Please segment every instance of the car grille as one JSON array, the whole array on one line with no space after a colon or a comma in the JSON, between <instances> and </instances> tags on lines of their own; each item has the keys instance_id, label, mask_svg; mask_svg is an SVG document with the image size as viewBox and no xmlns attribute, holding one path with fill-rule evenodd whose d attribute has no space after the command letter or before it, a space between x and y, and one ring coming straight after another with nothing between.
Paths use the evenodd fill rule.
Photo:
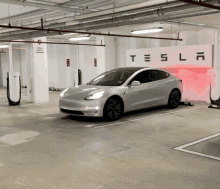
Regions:
<instances>
[{"instance_id":1,"label":"car grille","mask_svg":"<svg viewBox=\"0 0 220 189\"><path fill-rule=\"evenodd\" d=\"M80 115L84 115L84 113L80 111L76 111L70 110L61 109L60 108L61 112L73 114Z\"/></svg>"}]
</instances>

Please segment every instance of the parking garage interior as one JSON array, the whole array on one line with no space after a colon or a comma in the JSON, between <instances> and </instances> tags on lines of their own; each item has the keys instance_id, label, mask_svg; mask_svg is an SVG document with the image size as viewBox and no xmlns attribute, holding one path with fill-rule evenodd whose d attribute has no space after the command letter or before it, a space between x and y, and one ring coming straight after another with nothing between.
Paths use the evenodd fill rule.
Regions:
<instances>
[{"instance_id":1,"label":"parking garage interior","mask_svg":"<svg viewBox=\"0 0 220 189\"><path fill-rule=\"evenodd\" d=\"M219 133L220 119L219 113L220 103L220 51L219 12L220 6L217 0L194 1L190 0L150 0L146 1L134 0L81 0L42 0L38 1L32 0L21 1L17 0L0 0L0 189L24 189L28 188L41 189L91 189L95 188L110 189L172 189L196 189L205 188L216 189L220 188L219 176L220 146ZM161 68L169 72L181 79L183 84L182 102L176 109L170 109L165 106L154 107L125 113L120 119L112 122L107 121L103 118L83 117L61 113L58 105L61 92L67 88L73 88L87 83L102 73L116 68L133 66ZM160 32L137 34L133 31L149 30L160 28ZM9 80L18 77L20 82L14 83L17 87L9 86ZM19 103L13 104L10 100L10 95L14 98L14 94L19 96Z\"/></svg>"}]
</instances>

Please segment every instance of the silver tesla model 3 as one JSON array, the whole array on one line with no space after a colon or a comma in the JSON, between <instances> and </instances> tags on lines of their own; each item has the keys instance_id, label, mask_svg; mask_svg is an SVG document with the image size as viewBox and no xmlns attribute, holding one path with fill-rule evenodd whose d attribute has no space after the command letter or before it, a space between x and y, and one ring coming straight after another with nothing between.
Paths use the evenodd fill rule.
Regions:
<instances>
[{"instance_id":1,"label":"silver tesla model 3","mask_svg":"<svg viewBox=\"0 0 220 189\"><path fill-rule=\"evenodd\" d=\"M176 108L179 104L181 99L183 87L181 80L170 73L161 69L149 67L125 67L108 71L98 76L86 84L70 88L68 88L61 92L59 102L59 107L61 112L74 115L82 116L103 117L110 121L116 120L125 112L157 106L166 105L171 108Z\"/></svg>"}]
</instances>

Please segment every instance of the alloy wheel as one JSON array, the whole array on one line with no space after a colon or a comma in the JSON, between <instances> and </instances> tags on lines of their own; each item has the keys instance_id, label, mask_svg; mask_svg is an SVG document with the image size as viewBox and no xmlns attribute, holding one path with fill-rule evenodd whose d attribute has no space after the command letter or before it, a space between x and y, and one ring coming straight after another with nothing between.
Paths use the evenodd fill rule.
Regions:
<instances>
[{"instance_id":1,"label":"alloy wheel","mask_svg":"<svg viewBox=\"0 0 220 189\"><path fill-rule=\"evenodd\" d=\"M122 112L122 106L120 102L121 101L116 100L118 99L113 99L113 98L111 99L107 102L105 111L106 117L109 120L115 120L119 118Z\"/></svg>"},{"instance_id":2,"label":"alloy wheel","mask_svg":"<svg viewBox=\"0 0 220 189\"><path fill-rule=\"evenodd\" d=\"M168 107L175 108L179 105L181 96L179 91L177 90L175 90L171 92L168 105L170 106Z\"/></svg>"}]
</instances>

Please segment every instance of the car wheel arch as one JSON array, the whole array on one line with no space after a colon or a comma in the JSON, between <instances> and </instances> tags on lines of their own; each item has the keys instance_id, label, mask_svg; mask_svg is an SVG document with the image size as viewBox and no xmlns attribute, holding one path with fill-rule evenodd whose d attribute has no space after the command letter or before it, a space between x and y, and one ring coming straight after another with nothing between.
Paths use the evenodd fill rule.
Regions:
<instances>
[{"instance_id":1,"label":"car wheel arch","mask_svg":"<svg viewBox=\"0 0 220 189\"><path fill-rule=\"evenodd\" d=\"M169 105L169 101L171 93L175 90L179 91L180 95L180 102L182 98L182 95L181 90L177 88L173 88L170 92L169 95L167 105Z\"/></svg>"},{"instance_id":2,"label":"car wheel arch","mask_svg":"<svg viewBox=\"0 0 220 189\"><path fill-rule=\"evenodd\" d=\"M180 98L181 96L180 100L182 98L182 94L180 90L181 89L175 88L173 88L170 93L174 90L178 90L180 93Z\"/></svg>"},{"instance_id":3,"label":"car wheel arch","mask_svg":"<svg viewBox=\"0 0 220 189\"><path fill-rule=\"evenodd\" d=\"M107 101L111 98L116 98L120 100L122 104L122 114L124 111L124 102L122 98L118 95L113 95L109 97L106 101L103 109L103 114L106 106Z\"/></svg>"}]
</instances>

